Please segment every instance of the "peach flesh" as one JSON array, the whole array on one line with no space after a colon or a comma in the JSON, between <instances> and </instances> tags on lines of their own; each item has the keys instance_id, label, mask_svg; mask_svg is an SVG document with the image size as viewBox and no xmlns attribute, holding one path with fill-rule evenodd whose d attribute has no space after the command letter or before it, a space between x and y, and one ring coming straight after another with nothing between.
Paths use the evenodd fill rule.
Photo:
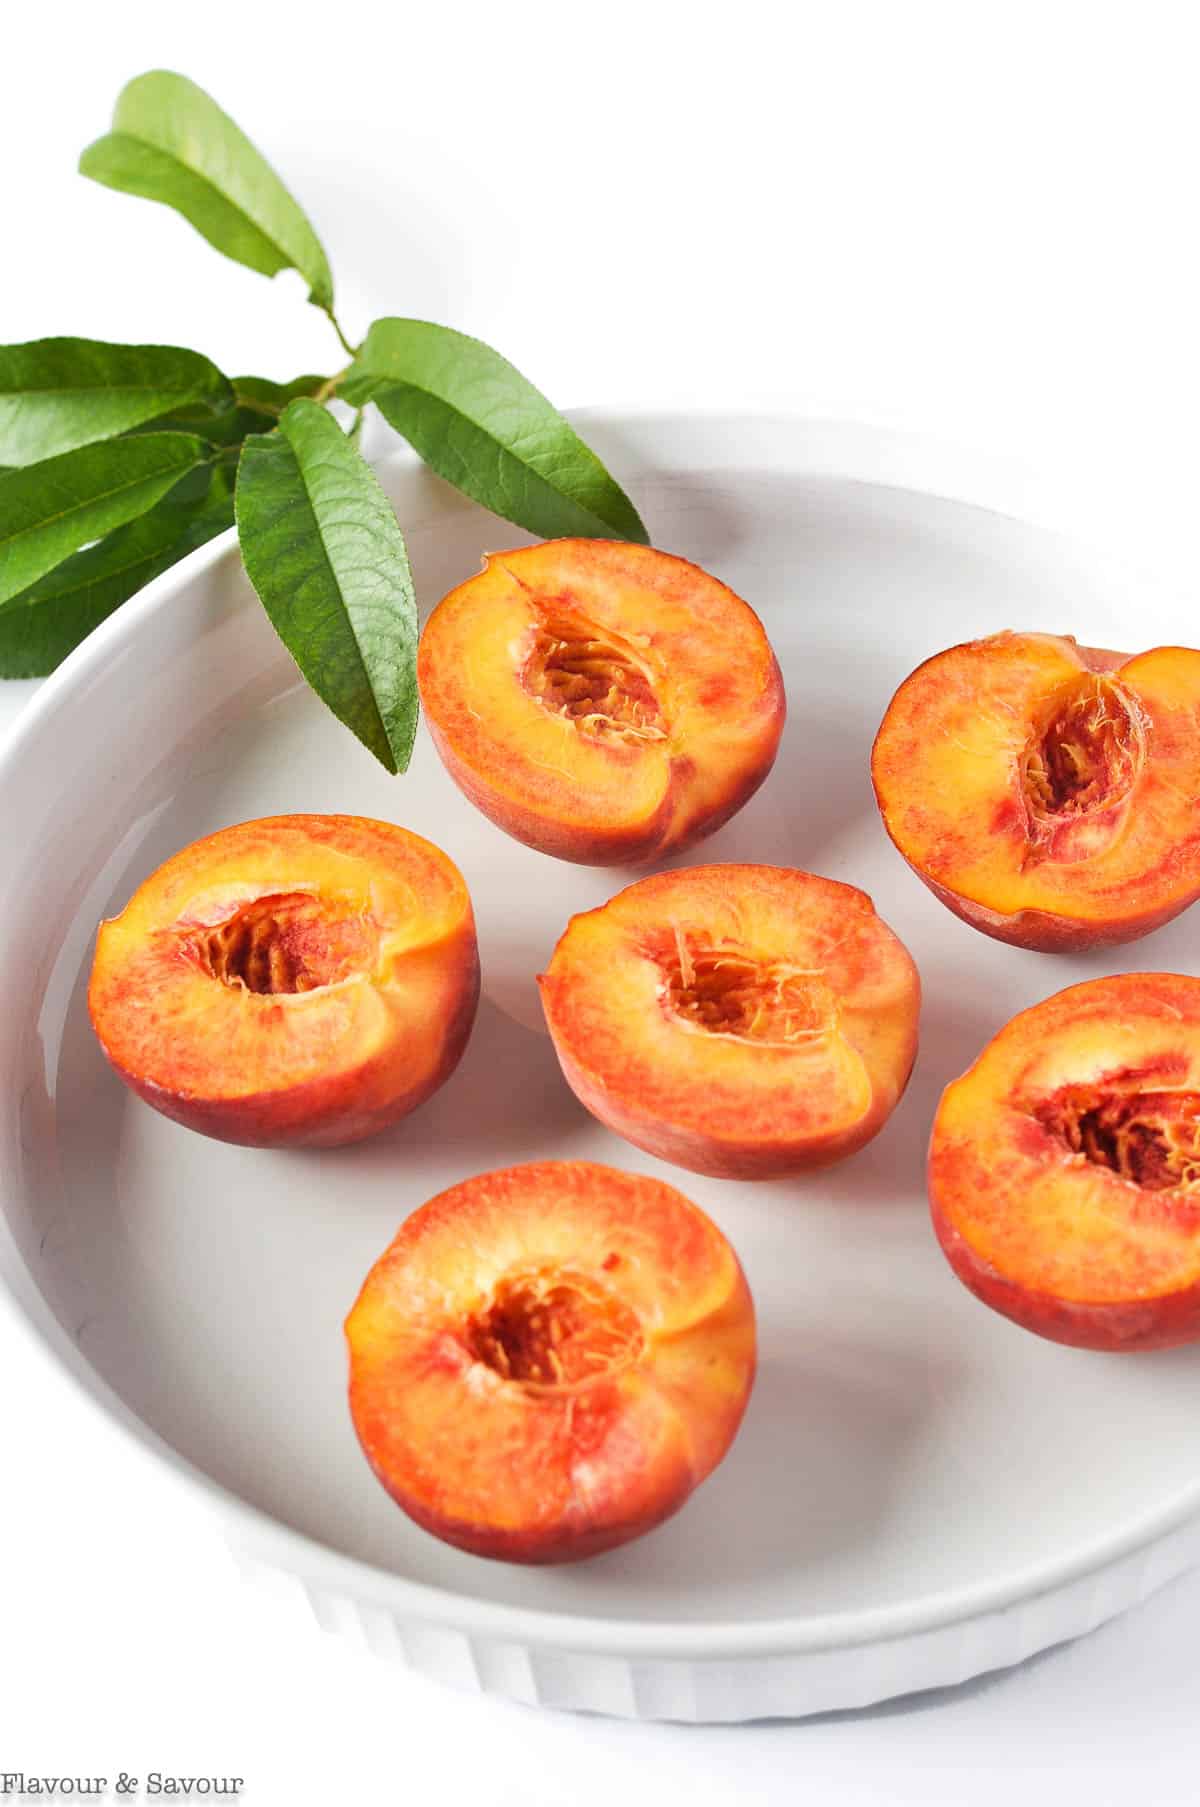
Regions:
<instances>
[{"instance_id":1,"label":"peach flesh","mask_svg":"<svg viewBox=\"0 0 1200 1807\"><path fill-rule=\"evenodd\" d=\"M227 919L183 935L180 943L210 976L226 985L260 995L290 995L344 981L357 969L372 965L378 950L378 930L363 918L337 922L319 899L306 891L262 896L238 907ZM338 952L331 944L337 936L351 945Z\"/></svg>"},{"instance_id":2,"label":"peach flesh","mask_svg":"<svg viewBox=\"0 0 1200 1807\"><path fill-rule=\"evenodd\" d=\"M573 918L539 982L547 1022L565 1078L585 1107L616 1133L665 1160L717 1178L783 1177L845 1157L878 1133L904 1090L915 1057L920 990L913 961L862 892L840 883L787 869L729 864L678 870L638 881L601 908Z\"/></svg>"},{"instance_id":3,"label":"peach flesh","mask_svg":"<svg viewBox=\"0 0 1200 1807\"><path fill-rule=\"evenodd\" d=\"M547 615L520 673L522 687L551 713L567 718L582 730L628 742L666 740L662 709L646 664L638 661L629 649L596 636L590 624Z\"/></svg>"},{"instance_id":4,"label":"peach flesh","mask_svg":"<svg viewBox=\"0 0 1200 1807\"><path fill-rule=\"evenodd\" d=\"M736 1256L717 1227L683 1196L661 1182L587 1162L542 1162L465 1180L412 1213L369 1274L347 1322L351 1417L378 1480L416 1523L451 1544L478 1555L534 1564L590 1557L641 1534L669 1517L723 1458L737 1431L754 1377L754 1308Z\"/></svg>"},{"instance_id":5,"label":"peach flesh","mask_svg":"<svg viewBox=\"0 0 1200 1807\"><path fill-rule=\"evenodd\" d=\"M1200 1181L1200 1094L1093 1086L1065 1087L1035 1107L1034 1115L1044 1128L1061 1139L1072 1154L1077 1154L1147 1191L1188 1190Z\"/></svg>"},{"instance_id":6,"label":"peach flesh","mask_svg":"<svg viewBox=\"0 0 1200 1807\"><path fill-rule=\"evenodd\" d=\"M993 937L1039 951L1078 951L1132 941L1168 921L1200 896L1200 836L1189 801L1200 787L1200 652L1166 647L1132 657L1077 646L1071 639L1041 634L999 634L936 654L902 684L884 716L872 756L872 772L883 822L900 852L937 897L963 919Z\"/></svg>"},{"instance_id":7,"label":"peach flesh","mask_svg":"<svg viewBox=\"0 0 1200 1807\"><path fill-rule=\"evenodd\" d=\"M1092 980L1068 989L1020 1014L994 1038L967 1074L946 1089L935 1120L928 1162L933 1224L948 1260L969 1289L1004 1316L1048 1339L1098 1351L1166 1348L1200 1338L1200 979L1151 973Z\"/></svg>"},{"instance_id":8,"label":"peach flesh","mask_svg":"<svg viewBox=\"0 0 1200 1807\"><path fill-rule=\"evenodd\" d=\"M1034 728L1024 770L1024 784L1031 816L1051 830L1073 818L1122 803L1132 788L1145 748L1139 715L1116 682L1098 675L1086 677L1055 698L1050 719Z\"/></svg>"},{"instance_id":9,"label":"peach flesh","mask_svg":"<svg viewBox=\"0 0 1200 1807\"><path fill-rule=\"evenodd\" d=\"M94 1029L111 1064L134 1092L175 1121L213 1137L255 1146L331 1145L372 1135L415 1108L449 1077L467 1042L479 992L478 960L470 901L460 875L439 849L395 826L352 817L287 816L225 828L175 855L146 880L119 916L101 925L88 995Z\"/></svg>"},{"instance_id":10,"label":"peach flesh","mask_svg":"<svg viewBox=\"0 0 1200 1807\"><path fill-rule=\"evenodd\" d=\"M540 851L585 864L645 864L713 832L741 808L769 773L783 729L785 705L779 668L758 617L732 590L686 561L652 549L606 541L565 540L489 555L483 572L446 596L424 626L417 670L427 722L443 762L459 787L497 826Z\"/></svg>"},{"instance_id":11,"label":"peach flesh","mask_svg":"<svg viewBox=\"0 0 1200 1807\"><path fill-rule=\"evenodd\" d=\"M646 1341L637 1315L596 1278L552 1266L511 1274L498 1284L486 1307L468 1321L467 1342L472 1354L504 1379L546 1386L572 1385L611 1372L640 1357Z\"/></svg>"}]
</instances>

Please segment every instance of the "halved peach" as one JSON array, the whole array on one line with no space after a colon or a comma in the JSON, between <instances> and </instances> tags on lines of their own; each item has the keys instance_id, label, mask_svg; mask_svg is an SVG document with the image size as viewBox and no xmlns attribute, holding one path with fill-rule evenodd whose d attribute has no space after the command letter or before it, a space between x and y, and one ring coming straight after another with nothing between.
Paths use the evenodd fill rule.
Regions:
<instances>
[{"instance_id":1,"label":"halved peach","mask_svg":"<svg viewBox=\"0 0 1200 1807\"><path fill-rule=\"evenodd\" d=\"M780 671L762 626L751 608L721 582L679 558L645 547L608 541L562 540L488 556L482 572L450 593L431 614L419 642L418 677L426 719L440 755L460 789L497 825L528 845L565 859L592 865L647 863L713 832L742 807L772 768L786 708Z\"/></svg>"},{"instance_id":2,"label":"halved peach","mask_svg":"<svg viewBox=\"0 0 1200 1807\"><path fill-rule=\"evenodd\" d=\"M546 1018L565 1077L583 1104L602 1122L641 1148L677 1165L717 1177L766 1178L790 1174L850 1155L879 1131L902 1094L915 1058L920 987L912 959L863 891L800 871L755 865L718 864L658 874L636 882L603 906L573 918L539 981Z\"/></svg>"},{"instance_id":3,"label":"halved peach","mask_svg":"<svg viewBox=\"0 0 1200 1807\"><path fill-rule=\"evenodd\" d=\"M950 909L984 933L1019 946L1044 951L1081 950L1134 940L1171 919L1200 895L1200 651L1168 646L1131 657L1079 647L1073 639L1038 633L1003 633L952 648L928 660L902 684L884 716L874 747L871 771L886 831L914 870Z\"/></svg>"},{"instance_id":4,"label":"halved peach","mask_svg":"<svg viewBox=\"0 0 1200 1807\"><path fill-rule=\"evenodd\" d=\"M976 1296L1027 1329L1059 1342L1101 1351L1163 1348L1200 1339L1200 979L1149 972L1096 979L1069 988L1018 1015L991 1041L969 1071L946 1089L935 1118L929 1161L929 1188L935 1231L954 1270Z\"/></svg>"},{"instance_id":5,"label":"halved peach","mask_svg":"<svg viewBox=\"0 0 1200 1807\"><path fill-rule=\"evenodd\" d=\"M439 848L397 826L350 816L286 815L226 828L180 851L143 882L119 916L100 925L89 989L91 1020L106 1055L123 1080L147 1102L183 1125L219 1139L257 1146L339 1144L371 1135L418 1106L450 1075L466 1045L478 1000L479 970L471 901L459 871Z\"/></svg>"},{"instance_id":6,"label":"halved peach","mask_svg":"<svg viewBox=\"0 0 1200 1807\"><path fill-rule=\"evenodd\" d=\"M755 1328L751 1298L735 1253L717 1227L681 1194L664 1183L591 1163L550 1161L480 1175L445 1191L412 1214L370 1273L345 1325L350 1353L350 1408L362 1447L382 1485L420 1526L474 1554L532 1564L596 1555L646 1531L675 1512L725 1455L738 1428L754 1378Z\"/></svg>"}]
</instances>

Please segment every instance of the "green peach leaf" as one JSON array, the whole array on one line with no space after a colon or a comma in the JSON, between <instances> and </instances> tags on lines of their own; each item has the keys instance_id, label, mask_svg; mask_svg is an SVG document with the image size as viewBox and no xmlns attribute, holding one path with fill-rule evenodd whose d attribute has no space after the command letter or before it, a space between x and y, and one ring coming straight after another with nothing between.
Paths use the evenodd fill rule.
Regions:
<instances>
[{"instance_id":1,"label":"green peach leaf","mask_svg":"<svg viewBox=\"0 0 1200 1807\"><path fill-rule=\"evenodd\" d=\"M194 469L148 512L73 555L39 581L0 606L0 678L43 677L53 670L95 627L136 592L182 558L234 524L232 467L224 464Z\"/></svg>"},{"instance_id":2,"label":"green peach leaf","mask_svg":"<svg viewBox=\"0 0 1200 1807\"><path fill-rule=\"evenodd\" d=\"M328 412L310 399L297 399L284 410L277 432L249 437L243 449L236 487L236 515L244 565L267 613L308 683L342 722L393 772L407 768L416 731L418 704L415 667L418 616L405 543L393 511L374 474Z\"/></svg>"},{"instance_id":3,"label":"green peach leaf","mask_svg":"<svg viewBox=\"0 0 1200 1807\"><path fill-rule=\"evenodd\" d=\"M234 392L228 380L206 356L183 348L152 345L130 345L64 337L0 347L0 462L9 467L25 466L122 433L183 409L192 409L200 421L233 406Z\"/></svg>"},{"instance_id":4,"label":"green peach leaf","mask_svg":"<svg viewBox=\"0 0 1200 1807\"><path fill-rule=\"evenodd\" d=\"M148 511L191 470L211 460L211 448L195 435L163 432L95 443L0 476L0 605L19 594L78 550Z\"/></svg>"},{"instance_id":5,"label":"green peach leaf","mask_svg":"<svg viewBox=\"0 0 1200 1807\"><path fill-rule=\"evenodd\" d=\"M310 222L273 169L235 123L202 88L181 75L159 69L134 78L118 96L111 131L86 148L79 161L81 173L108 186L168 205L180 213L221 253L268 277L294 267L309 284L311 302L325 310L333 306L333 282L326 255Z\"/></svg>"},{"instance_id":6,"label":"green peach leaf","mask_svg":"<svg viewBox=\"0 0 1200 1807\"><path fill-rule=\"evenodd\" d=\"M421 321L386 317L374 323L337 393L352 406L372 401L431 469L489 510L541 537L602 537L647 543L648 536L634 506L598 458L542 394L509 363L483 343L454 330Z\"/></svg>"}]
</instances>

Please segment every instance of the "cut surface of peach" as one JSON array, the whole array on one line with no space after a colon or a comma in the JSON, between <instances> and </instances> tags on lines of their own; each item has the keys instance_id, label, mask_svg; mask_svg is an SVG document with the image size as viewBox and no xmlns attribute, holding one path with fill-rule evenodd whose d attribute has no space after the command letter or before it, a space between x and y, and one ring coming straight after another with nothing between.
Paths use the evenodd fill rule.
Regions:
<instances>
[{"instance_id":1,"label":"cut surface of peach","mask_svg":"<svg viewBox=\"0 0 1200 1807\"><path fill-rule=\"evenodd\" d=\"M473 915L465 884L451 861L432 844L394 825L348 816L288 815L228 827L180 851L145 880L120 914L100 927L89 989L92 1024L113 1067L140 1096L180 1123L221 1139L256 1145L332 1144L368 1136L414 1108L448 1077L465 1047L478 1001L479 973Z\"/></svg>"},{"instance_id":2,"label":"cut surface of peach","mask_svg":"<svg viewBox=\"0 0 1200 1807\"><path fill-rule=\"evenodd\" d=\"M1200 651L1166 646L1130 658L1091 651L1062 636L1005 632L958 646L931 658L905 681L890 704L876 739L871 769L885 827L900 851L935 893L965 920L994 937L1041 951L1083 949L1133 940L1168 920L1200 896Z\"/></svg>"},{"instance_id":3,"label":"cut surface of peach","mask_svg":"<svg viewBox=\"0 0 1200 1807\"><path fill-rule=\"evenodd\" d=\"M880 1130L902 1093L915 1058L920 987L912 959L865 894L851 886L796 870L757 865L715 864L653 875L629 886L604 906L573 918L539 982L546 1018L565 1076L585 1107L616 1132L662 1159L716 1177L765 1178L792 1173L851 1154Z\"/></svg>"},{"instance_id":4,"label":"cut surface of peach","mask_svg":"<svg viewBox=\"0 0 1200 1807\"><path fill-rule=\"evenodd\" d=\"M670 1185L592 1163L551 1161L507 1169L463 1181L413 1212L369 1275L347 1320L351 1415L365 1453L382 1485L417 1523L452 1544L480 1555L526 1562L560 1561L597 1554L642 1533L672 1514L724 1456L740 1423L755 1372L755 1325L750 1294L734 1251L715 1224Z\"/></svg>"},{"instance_id":5,"label":"cut surface of peach","mask_svg":"<svg viewBox=\"0 0 1200 1807\"><path fill-rule=\"evenodd\" d=\"M1092 1349L1160 1348L1200 1338L1200 979L1148 972L1091 980L1067 989L1015 1017L991 1042L966 1074L946 1089L935 1119L929 1159L929 1189L935 1229L947 1257L965 1285L996 1310L1049 1339Z\"/></svg>"},{"instance_id":6,"label":"cut surface of peach","mask_svg":"<svg viewBox=\"0 0 1200 1807\"><path fill-rule=\"evenodd\" d=\"M441 757L460 788L498 826L540 851L585 864L645 863L714 831L743 805L771 769L786 709L779 668L761 624L751 608L722 583L684 560L646 547L607 541L561 540L488 556L483 571L450 593L431 614L421 637L417 671L426 718Z\"/></svg>"}]
</instances>

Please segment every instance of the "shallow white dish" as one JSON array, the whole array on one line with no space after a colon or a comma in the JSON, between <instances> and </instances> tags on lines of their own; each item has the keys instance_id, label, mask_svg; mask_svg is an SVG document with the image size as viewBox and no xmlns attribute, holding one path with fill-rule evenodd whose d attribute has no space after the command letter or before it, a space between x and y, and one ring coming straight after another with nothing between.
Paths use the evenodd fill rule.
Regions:
<instances>
[{"instance_id":1,"label":"shallow white dish","mask_svg":"<svg viewBox=\"0 0 1200 1807\"><path fill-rule=\"evenodd\" d=\"M878 1141L846 1164L803 1182L750 1186L683 1175L630 1148L586 1116L559 1078L532 984L568 916L619 889L625 876L550 862L505 838L459 797L422 732L410 775L390 780L302 687L250 592L229 539L198 553L115 616L43 687L0 760L0 1189L0 1269L21 1312L98 1405L219 1504L243 1556L301 1578L322 1618L447 1679L532 1701L645 1717L716 1720L807 1713L956 1681L1090 1629L1200 1557L1200 1350L1132 1357L1094 1356L1041 1343L983 1309L953 1280L929 1230L921 1172L936 1096L1014 1011L1085 975L1143 967L1200 972L1195 918L1186 916L1137 947L1087 959L1048 959L988 942L938 906L890 848L873 808L867 765L871 737L896 683L934 649L1012 624L1075 633L1094 644L1145 646L1190 635L1181 596L1016 516L1005 475L943 448L863 428L780 420L589 416L585 430L640 504L655 542L711 568L760 609L783 664L791 714L777 770L745 812L690 860L752 859L799 865L864 886L919 960L926 991L920 1060L906 1099ZM634 1545L583 1565L531 1571L464 1556L420 1532L389 1502L360 1457L345 1407L341 1322L363 1276L408 1210L464 1174L544 1155L592 1157L671 1178L715 1216L740 1251L759 1307L761 1374L735 1451L677 1518ZM388 1135L349 1150L299 1155L241 1150L189 1135L128 1096L107 1069L88 1028L84 998L93 929L167 853L221 824L293 809L388 815L440 842L462 866L476 902L485 977L480 1020L461 1070L428 1106ZM425 606L516 535L396 455L381 471L406 529Z\"/></svg>"}]
</instances>

